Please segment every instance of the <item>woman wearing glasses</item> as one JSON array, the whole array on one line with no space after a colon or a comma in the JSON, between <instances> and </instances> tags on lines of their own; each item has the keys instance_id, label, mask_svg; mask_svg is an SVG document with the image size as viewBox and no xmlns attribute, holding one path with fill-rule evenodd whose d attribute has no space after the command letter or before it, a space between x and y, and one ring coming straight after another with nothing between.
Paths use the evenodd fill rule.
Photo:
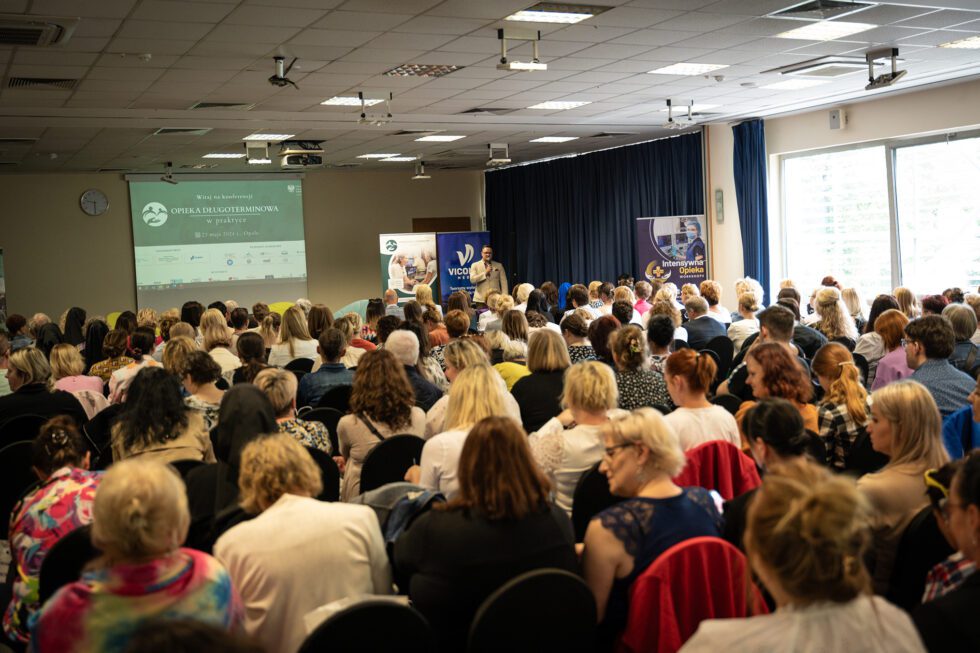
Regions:
<instances>
[{"instance_id":1,"label":"woman wearing glasses","mask_svg":"<svg viewBox=\"0 0 980 653\"><path fill-rule=\"evenodd\" d=\"M670 480L684 468L685 457L676 434L656 409L642 408L612 419L603 426L604 455L600 469L607 477L611 493L627 499L595 516L585 534L582 563L585 579L595 595L602 636L608 643L625 628L628 611L629 589L636 578L662 553L675 544L694 537L705 536L720 537L721 518L708 491L702 488L681 488Z\"/></svg>"}]
</instances>

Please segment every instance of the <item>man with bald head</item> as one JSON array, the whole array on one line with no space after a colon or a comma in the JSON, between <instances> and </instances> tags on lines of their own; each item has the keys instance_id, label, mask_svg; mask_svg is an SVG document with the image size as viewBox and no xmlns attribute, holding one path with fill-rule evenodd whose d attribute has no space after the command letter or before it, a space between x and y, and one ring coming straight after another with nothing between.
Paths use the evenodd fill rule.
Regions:
<instances>
[{"instance_id":1,"label":"man with bald head","mask_svg":"<svg viewBox=\"0 0 980 653\"><path fill-rule=\"evenodd\" d=\"M396 291L392 289L387 289L384 294L385 314L397 317L402 320L404 320L404 309L398 305L398 297Z\"/></svg>"}]
</instances>

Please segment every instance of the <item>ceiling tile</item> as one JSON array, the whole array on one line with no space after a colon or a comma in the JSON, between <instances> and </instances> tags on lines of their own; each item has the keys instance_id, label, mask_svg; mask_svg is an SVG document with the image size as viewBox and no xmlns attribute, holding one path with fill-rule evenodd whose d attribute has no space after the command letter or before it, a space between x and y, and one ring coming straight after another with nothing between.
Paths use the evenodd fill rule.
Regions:
<instances>
[{"instance_id":1,"label":"ceiling tile","mask_svg":"<svg viewBox=\"0 0 980 653\"><path fill-rule=\"evenodd\" d=\"M600 44L585 49L576 53L576 56L588 58L619 59L623 59L638 56L653 49L651 46L643 45L607 44Z\"/></svg>"},{"instance_id":2,"label":"ceiling tile","mask_svg":"<svg viewBox=\"0 0 980 653\"><path fill-rule=\"evenodd\" d=\"M332 11L324 18L309 26L316 29L339 30L358 30L367 31L392 29L413 17L409 14L354 12L355 11Z\"/></svg>"},{"instance_id":3,"label":"ceiling tile","mask_svg":"<svg viewBox=\"0 0 980 653\"><path fill-rule=\"evenodd\" d=\"M751 20L748 16L733 14L717 14L702 12L690 12L677 17L657 24L657 29L705 32L726 27Z\"/></svg>"},{"instance_id":4,"label":"ceiling tile","mask_svg":"<svg viewBox=\"0 0 980 653\"><path fill-rule=\"evenodd\" d=\"M295 27L270 27L235 25L229 25L221 24L208 34L207 40L214 42L241 42L252 41L264 43L282 43L295 36L300 30Z\"/></svg>"},{"instance_id":5,"label":"ceiling tile","mask_svg":"<svg viewBox=\"0 0 980 653\"><path fill-rule=\"evenodd\" d=\"M497 20L517 11L527 8L534 1L524 0L446 0L427 13L434 15L467 18L484 18Z\"/></svg>"},{"instance_id":6,"label":"ceiling tile","mask_svg":"<svg viewBox=\"0 0 980 653\"><path fill-rule=\"evenodd\" d=\"M606 11L588 20L588 24L604 27L643 28L660 23L683 14L681 11L661 10L636 7L622 6Z\"/></svg>"},{"instance_id":7,"label":"ceiling tile","mask_svg":"<svg viewBox=\"0 0 980 653\"><path fill-rule=\"evenodd\" d=\"M154 81L167 71L161 68L138 68L134 67L130 68L118 67L96 66L89 70L86 76L86 80L132 81Z\"/></svg>"},{"instance_id":8,"label":"ceiling tile","mask_svg":"<svg viewBox=\"0 0 980 653\"><path fill-rule=\"evenodd\" d=\"M159 54L170 55L180 55L186 53L197 41L155 39L152 44L152 53L154 57ZM108 49L115 53L125 53L134 55L147 52L147 41L143 38L121 38L117 37L110 42Z\"/></svg>"},{"instance_id":9,"label":"ceiling tile","mask_svg":"<svg viewBox=\"0 0 980 653\"><path fill-rule=\"evenodd\" d=\"M245 5L236 9L224 19L223 24L240 25L285 27L304 27L326 15L326 10L314 9L306 9L275 6Z\"/></svg>"},{"instance_id":10,"label":"ceiling tile","mask_svg":"<svg viewBox=\"0 0 980 653\"><path fill-rule=\"evenodd\" d=\"M143 20L170 20L178 16L181 21L190 22L217 23L234 9L234 4L211 3L187 0L183 1L167 0L143 0L132 14L132 18Z\"/></svg>"},{"instance_id":11,"label":"ceiling tile","mask_svg":"<svg viewBox=\"0 0 980 653\"><path fill-rule=\"evenodd\" d=\"M116 36L128 39L148 39L154 43L144 43L142 51L155 51L155 40L171 38L178 35L182 41L195 41L202 38L212 30L214 25L203 23L130 20L126 20Z\"/></svg>"},{"instance_id":12,"label":"ceiling tile","mask_svg":"<svg viewBox=\"0 0 980 653\"><path fill-rule=\"evenodd\" d=\"M384 12L389 11L393 8L391 4L395 4L398 10L405 13L420 13L430 9L441 2L441 0L398 0L397 3L393 3L389 0L350 0L339 7L339 9L372 12Z\"/></svg>"},{"instance_id":13,"label":"ceiling tile","mask_svg":"<svg viewBox=\"0 0 980 653\"><path fill-rule=\"evenodd\" d=\"M129 14L137 0L99 0L95 2L79 2L75 0L33 0L30 13L36 15L123 18Z\"/></svg>"},{"instance_id":14,"label":"ceiling tile","mask_svg":"<svg viewBox=\"0 0 980 653\"><path fill-rule=\"evenodd\" d=\"M704 41L703 36L692 32L688 32L672 30L645 29L635 31L631 33L611 40L610 43L622 44L645 45L652 47L671 44L682 41L686 42L690 40L698 41L703 45ZM740 37L744 39L750 39L754 37Z\"/></svg>"},{"instance_id":15,"label":"ceiling tile","mask_svg":"<svg viewBox=\"0 0 980 653\"><path fill-rule=\"evenodd\" d=\"M96 53L101 52L106 49L110 41L110 37L96 37L92 38L86 37L74 37L60 47L63 50L77 52L91 52Z\"/></svg>"},{"instance_id":16,"label":"ceiling tile","mask_svg":"<svg viewBox=\"0 0 980 653\"><path fill-rule=\"evenodd\" d=\"M371 31L337 30L323 30L305 29L290 40L290 44L339 47L341 46L350 47L360 46L381 35L381 32Z\"/></svg>"},{"instance_id":17,"label":"ceiling tile","mask_svg":"<svg viewBox=\"0 0 980 653\"><path fill-rule=\"evenodd\" d=\"M627 34L634 31L634 29L619 27L598 27L581 24L577 24L559 30L553 33L548 36L548 42L553 41L577 41L589 43L601 43Z\"/></svg>"},{"instance_id":18,"label":"ceiling tile","mask_svg":"<svg viewBox=\"0 0 980 653\"><path fill-rule=\"evenodd\" d=\"M905 27L940 28L944 28L951 27L966 22L980 19L980 12L957 11L951 10L941 10L911 18L901 21L898 25Z\"/></svg>"},{"instance_id":19,"label":"ceiling tile","mask_svg":"<svg viewBox=\"0 0 980 653\"><path fill-rule=\"evenodd\" d=\"M864 10L850 17L844 19L880 25L885 25L935 11L935 9L926 7L880 4Z\"/></svg>"},{"instance_id":20,"label":"ceiling tile","mask_svg":"<svg viewBox=\"0 0 980 653\"><path fill-rule=\"evenodd\" d=\"M423 15L407 21L397 26L393 31L400 32L408 32L422 34L434 34L463 35L493 25L487 19L470 19Z\"/></svg>"},{"instance_id":21,"label":"ceiling tile","mask_svg":"<svg viewBox=\"0 0 980 653\"><path fill-rule=\"evenodd\" d=\"M370 48L389 49L423 49L428 50L435 49L453 40L455 36L440 34L423 34L390 32L373 39L365 45Z\"/></svg>"},{"instance_id":22,"label":"ceiling tile","mask_svg":"<svg viewBox=\"0 0 980 653\"><path fill-rule=\"evenodd\" d=\"M72 34L70 41L78 37L110 37L114 35L122 23L122 20L112 19L84 19L79 22Z\"/></svg>"},{"instance_id":23,"label":"ceiling tile","mask_svg":"<svg viewBox=\"0 0 980 653\"><path fill-rule=\"evenodd\" d=\"M364 47L360 47L341 58L344 61L367 62L387 62L392 64L392 67L408 63L416 63L421 64L428 63L428 61L423 61L425 52L418 50L372 50Z\"/></svg>"}]
</instances>

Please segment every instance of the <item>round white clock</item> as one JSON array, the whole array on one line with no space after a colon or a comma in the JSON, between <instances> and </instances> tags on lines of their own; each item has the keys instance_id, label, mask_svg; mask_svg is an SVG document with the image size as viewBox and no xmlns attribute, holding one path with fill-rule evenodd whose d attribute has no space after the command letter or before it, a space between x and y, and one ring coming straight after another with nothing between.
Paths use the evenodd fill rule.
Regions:
<instances>
[{"instance_id":1,"label":"round white clock","mask_svg":"<svg viewBox=\"0 0 980 653\"><path fill-rule=\"evenodd\" d=\"M97 189L88 189L80 196L80 207L85 214L92 216L96 216L104 214L108 210L109 201L105 193Z\"/></svg>"}]
</instances>

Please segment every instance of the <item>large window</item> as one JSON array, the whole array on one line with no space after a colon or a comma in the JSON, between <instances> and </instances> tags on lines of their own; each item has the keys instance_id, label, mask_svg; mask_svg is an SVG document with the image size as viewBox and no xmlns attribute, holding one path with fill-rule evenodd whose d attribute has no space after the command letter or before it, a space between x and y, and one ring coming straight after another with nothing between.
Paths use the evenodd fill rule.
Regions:
<instances>
[{"instance_id":1,"label":"large window","mask_svg":"<svg viewBox=\"0 0 980 653\"><path fill-rule=\"evenodd\" d=\"M975 290L980 283L980 209L971 192L980 188L980 137L974 135L882 144L811 154L790 156L783 158L784 273L804 288L811 288L828 273L866 293L868 299L881 292L889 292L896 285L906 285L918 294L934 294L953 286Z\"/></svg>"}]
</instances>

